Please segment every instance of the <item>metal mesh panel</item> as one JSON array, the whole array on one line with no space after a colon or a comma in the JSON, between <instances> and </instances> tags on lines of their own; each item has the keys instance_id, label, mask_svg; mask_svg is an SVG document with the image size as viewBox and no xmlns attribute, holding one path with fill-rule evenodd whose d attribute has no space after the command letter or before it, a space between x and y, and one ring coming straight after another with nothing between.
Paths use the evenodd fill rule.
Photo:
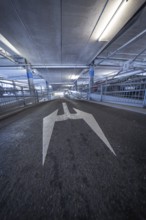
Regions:
<instances>
[{"instance_id":1,"label":"metal mesh panel","mask_svg":"<svg viewBox=\"0 0 146 220\"><path fill-rule=\"evenodd\" d=\"M46 89L36 90L34 89L33 93L31 92L30 94L30 91L27 85L25 83L24 85L19 83L19 84L15 82L11 81L6 81L1 80L0 83L0 113L2 114L5 112L7 112L15 109L24 107L28 105L36 104L36 103L45 101L49 100L48 90Z\"/></svg>"}]
</instances>

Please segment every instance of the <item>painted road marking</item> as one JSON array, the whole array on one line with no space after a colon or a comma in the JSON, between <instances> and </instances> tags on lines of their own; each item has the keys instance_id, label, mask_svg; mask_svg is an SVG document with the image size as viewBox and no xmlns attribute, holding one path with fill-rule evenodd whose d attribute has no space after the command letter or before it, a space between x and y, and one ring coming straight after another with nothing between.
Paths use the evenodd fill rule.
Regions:
<instances>
[{"instance_id":1,"label":"painted road marking","mask_svg":"<svg viewBox=\"0 0 146 220\"><path fill-rule=\"evenodd\" d=\"M49 145L53 130L55 122L54 124L54 122L57 116L58 110L55 111L51 114L43 119L43 153L42 151L43 155L43 163L44 165L46 154L47 154L48 146Z\"/></svg>"},{"instance_id":2,"label":"painted road marking","mask_svg":"<svg viewBox=\"0 0 146 220\"><path fill-rule=\"evenodd\" d=\"M42 160L42 164L44 165L49 145L53 131L55 123L55 122L60 121L62 121L70 119L75 120L79 119L83 119L89 126L99 137L106 145L115 156L117 156L116 155L108 140L107 139L99 125L95 119L92 114L87 113L74 108L74 110L77 112L74 114L70 114L66 103L63 103L63 107L64 113L63 115L57 115L58 111L58 110L55 111L43 119L43 141Z\"/></svg>"}]
</instances>

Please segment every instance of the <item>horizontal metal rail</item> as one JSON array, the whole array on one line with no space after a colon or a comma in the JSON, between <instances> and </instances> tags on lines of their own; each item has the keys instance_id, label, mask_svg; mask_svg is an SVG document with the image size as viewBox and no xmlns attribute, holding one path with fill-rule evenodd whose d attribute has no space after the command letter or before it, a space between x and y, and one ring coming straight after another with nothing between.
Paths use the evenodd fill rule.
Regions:
<instances>
[{"instance_id":1,"label":"horizontal metal rail","mask_svg":"<svg viewBox=\"0 0 146 220\"><path fill-rule=\"evenodd\" d=\"M0 113L1 115L5 113L6 112L12 111L12 110L25 107L28 105L36 104L37 103L46 101L51 99L48 89L42 89L38 90L34 89L31 93L28 87L25 83L22 87L22 83L21 86L18 84L17 84L14 82L13 81L9 82L0 81Z\"/></svg>"},{"instance_id":2,"label":"horizontal metal rail","mask_svg":"<svg viewBox=\"0 0 146 220\"><path fill-rule=\"evenodd\" d=\"M103 83L96 84L95 83L93 87L89 88L89 85L82 85L78 87L78 91L70 91L69 96L72 97L83 99L92 99L96 101L108 102L121 104L128 105L143 107L146 107L146 77L145 75L137 74L138 75L133 75L129 77L123 79L117 79L117 83L116 81L114 82L109 80ZM86 97L85 95L86 92Z\"/></svg>"}]
</instances>

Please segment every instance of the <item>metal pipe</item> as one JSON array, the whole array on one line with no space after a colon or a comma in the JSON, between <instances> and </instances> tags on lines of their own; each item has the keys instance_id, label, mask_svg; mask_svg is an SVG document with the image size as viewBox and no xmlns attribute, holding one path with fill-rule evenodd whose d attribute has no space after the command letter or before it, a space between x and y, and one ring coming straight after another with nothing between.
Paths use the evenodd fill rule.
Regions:
<instances>
[{"instance_id":1,"label":"metal pipe","mask_svg":"<svg viewBox=\"0 0 146 220\"><path fill-rule=\"evenodd\" d=\"M138 34L126 43L113 52L114 53L115 53L120 50L122 49L134 41L138 38L142 36L142 35L146 33L146 28L145 30ZM112 55L113 55L113 54L112 53Z\"/></svg>"},{"instance_id":2,"label":"metal pipe","mask_svg":"<svg viewBox=\"0 0 146 220\"><path fill-rule=\"evenodd\" d=\"M31 65L31 68L34 69L44 68L51 69L59 69L57 68L62 69L71 69L69 68L74 69L82 69L89 68L89 66L87 65L69 65L71 66L67 65Z\"/></svg>"},{"instance_id":3,"label":"metal pipe","mask_svg":"<svg viewBox=\"0 0 146 220\"><path fill-rule=\"evenodd\" d=\"M73 85L73 82L69 82L71 81L67 82L50 82L50 85Z\"/></svg>"},{"instance_id":4,"label":"metal pipe","mask_svg":"<svg viewBox=\"0 0 146 220\"><path fill-rule=\"evenodd\" d=\"M89 66L87 65L70 65L72 66L64 65L31 65L31 68L34 69L89 69ZM26 64L20 64L16 65L0 65L0 67L25 67L28 65ZM30 67L30 64L29 65Z\"/></svg>"},{"instance_id":5,"label":"metal pipe","mask_svg":"<svg viewBox=\"0 0 146 220\"><path fill-rule=\"evenodd\" d=\"M96 65L98 65L104 61L105 60L109 58L115 54L120 50L124 48L130 44L138 38L142 36L142 35L146 33L146 29L140 33L127 42L123 45L117 49L109 55L102 60ZM101 49L98 53L96 57L98 56L98 55L101 51L102 50L104 49Z\"/></svg>"},{"instance_id":6,"label":"metal pipe","mask_svg":"<svg viewBox=\"0 0 146 220\"><path fill-rule=\"evenodd\" d=\"M95 63L94 61L95 67L106 66L108 66L115 67L113 66L118 67L122 67L127 60L124 60L120 58L109 58L108 60L104 60L104 62L101 57L100 59L95 59ZM134 61L136 58L131 59L133 60L129 60L129 65L133 64L132 65L132 67L141 67L145 68L146 66L146 62ZM102 60L102 63L99 62L101 62ZM146 51L146 48L145 49Z\"/></svg>"},{"instance_id":7,"label":"metal pipe","mask_svg":"<svg viewBox=\"0 0 146 220\"><path fill-rule=\"evenodd\" d=\"M1 51L0 50L0 55L14 63L16 63L15 60L10 57Z\"/></svg>"}]
</instances>

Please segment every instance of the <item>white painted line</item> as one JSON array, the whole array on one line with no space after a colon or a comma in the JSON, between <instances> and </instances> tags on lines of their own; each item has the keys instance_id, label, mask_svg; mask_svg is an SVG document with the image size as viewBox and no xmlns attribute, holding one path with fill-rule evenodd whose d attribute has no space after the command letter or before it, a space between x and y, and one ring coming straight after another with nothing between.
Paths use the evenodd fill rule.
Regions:
<instances>
[{"instance_id":1,"label":"white painted line","mask_svg":"<svg viewBox=\"0 0 146 220\"><path fill-rule=\"evenodd\" d=\"M62 115L57 115L58 111L58 110L55 111L51 114L43 119L43 150L42 155L43 153L43 159L42 163L44 166L46 156L50 141L54 126L55 122L60 121L62 121L70 119L75 120L79 119L83 119L89 126L99 137L106 145L115 156L117 156L116 155L108 140L107 139L99 125L95 119L92 114L87 113L74 108L74 109L76 112L76 114L70 114L66 103L63 103L64 114Z\"/></svg>"},{"instance_id":2,"label":"white painted line","mask_svg":"<svg viewBox=\"0 0 146 220\"><path fill-rule=\"evenodd\" d=\"M66 103L62 103L64 111L64 113L69 119L70 115L70 112L69 111Z\"/></svg>"},{"instance_id":3,"label":"white painted line","mask_svg":"<svg viewBox=\"0 0 146 220\"><path fill-rule=\"evenodd\" d=\"M43 150L42 155L43 153L42 164L44 165L45 160L47 153L49 145L53 130L55 122L57 116L58 110L55 111L51 114L43 119Z\"/></svg>"},{"instance_id":4,"label":"white painted line","mask_svg":"<svg viewBox=\"0 0 146 220\"><path fill-rule=\"evenodd\" d=\"M111 151L115 156L116 156L116 155L108 140L107 139L99 125L93 116L93 115L90 114L79 110L78 109L74 109L77 113L78 117L84 119L84 120L90 127L100 138L106 145Z\"/></svg>"}]
</instances>

